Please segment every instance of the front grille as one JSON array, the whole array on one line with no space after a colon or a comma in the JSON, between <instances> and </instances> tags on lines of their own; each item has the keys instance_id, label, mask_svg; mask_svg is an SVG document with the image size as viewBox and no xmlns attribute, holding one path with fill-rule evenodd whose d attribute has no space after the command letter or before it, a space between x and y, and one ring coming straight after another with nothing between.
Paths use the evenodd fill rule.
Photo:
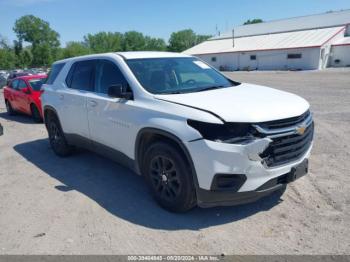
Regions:
<instances>
[{"instance_id":1,"label":"front grille","mask_svg":"<svg viewBox=\"0 0 350 262\"><path fill-rule=\"evenodd\" d=\"M272 141L267 148L260 156L264 161L268 167L273 167L291 162L298 159L304 155L311 145L313 138L314 130L314 126L313 121L306 129L302 135L298 134L291 134L283 136L271 136Z\"/></svg>"},{"instance_id":2,"label":"front grille","mask_svg":"<svg viewBox=\"0 0 350 262\"><path fill-rule=\"evenodd\" d=\"M259 126L266 129L272 130L276 129L289 127L298 125L305 121L310 115L310 111L308 110L303 114L299 116L291 118L284 119L259 123Z\"/></svg>"}]
</instances>

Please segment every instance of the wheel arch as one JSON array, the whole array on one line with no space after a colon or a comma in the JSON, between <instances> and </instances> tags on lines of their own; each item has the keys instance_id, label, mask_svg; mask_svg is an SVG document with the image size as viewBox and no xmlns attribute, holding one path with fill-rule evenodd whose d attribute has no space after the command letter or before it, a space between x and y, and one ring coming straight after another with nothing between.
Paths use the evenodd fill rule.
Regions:
<instances>
[{"instance_id":1,"label":"wheel arch","mask_svg":"<svg viewBox=\"0 0 350 262\"><path fill-rule=\"evenodd\" d=\"M57 112L56 109L51 106L47 105L45 105L43 109L43 118L46 128L47 126L47 118L49 114L50 113L54 114L57 118L59 122L60 123L61 123Z\"/></svg>"},{"instance_id":2,"label":"wheel arch","mask_svg":"<svg viewBox=\"0 0 350 262\"><path fill-rule=\"evenodd\" d=\"M156 141L164 141L169 142L177 147L180 151L180 153L183 153L186 161L190 168L194 184L196 189L198 188L198 181L196 172L192 158L187 148L180 138L173 134L167 131L162 130L157 128L146 127L141 129L138 133L135 142L135 163L136 171L140 174L142 174L142 165L143 155L147 149L147 145L149 145Z\"/></svg>"}]
</instances>

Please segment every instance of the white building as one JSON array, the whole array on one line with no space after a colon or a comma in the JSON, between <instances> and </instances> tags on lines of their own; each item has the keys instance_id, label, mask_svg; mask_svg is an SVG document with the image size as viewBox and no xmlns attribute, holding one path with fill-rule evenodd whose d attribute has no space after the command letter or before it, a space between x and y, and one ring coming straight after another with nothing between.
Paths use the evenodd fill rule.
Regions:
<instances>
[{"instance_id":1,"label":"white building","mask_svg":"<svg viewBox=\"0 0 350 262\"><path fill-rule=\"evenodd\" d=\"M233 31L210 39L183 52L183 53L194 55L222 70L302 70L323 69L327 67L343 67L350 66L350 10L334 12L272 21L256 24L246 25L235 27Z\"/></svg>"}]
</instances>

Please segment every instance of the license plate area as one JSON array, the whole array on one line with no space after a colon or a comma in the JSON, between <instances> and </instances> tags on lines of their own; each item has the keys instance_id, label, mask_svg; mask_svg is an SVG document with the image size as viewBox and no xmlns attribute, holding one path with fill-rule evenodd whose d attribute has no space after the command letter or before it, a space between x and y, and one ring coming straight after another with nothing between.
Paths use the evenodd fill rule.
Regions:
<instances>
[{"instance_id":1,"label":"license plate area","mask_svg":"<svg viewBox=\"0 0 350 262\"><path fill-rule=\"evenodd\" d=\"M308 159L305 159L304 161L295 167L292 168L290 173L288 174L287 179L288 183L291 182L292 182L307 174L308 172Z\"/></svg>"}]
</instances>

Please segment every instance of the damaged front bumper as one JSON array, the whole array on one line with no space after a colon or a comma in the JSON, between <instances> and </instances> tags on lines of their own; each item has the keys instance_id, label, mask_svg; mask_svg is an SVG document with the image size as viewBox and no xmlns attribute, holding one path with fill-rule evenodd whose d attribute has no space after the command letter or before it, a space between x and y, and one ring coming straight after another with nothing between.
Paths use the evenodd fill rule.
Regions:
<instances>
[{"instance_id":1,"label":"damaged front bumper","mask_svg":"<svg viewBox=\"0 0 350 262\"><path fill-rule=\"evenodd\" d=\"M312 144L302 157L292 162L276 167L270 168L266 166L260 155L269 145L272 140L269 138L257 139L247 144L230 144L211 141L204 139L186 143L186 145L192 158L196 174L196 186L198 205L203 207L221 205L228 205L245 203L254 201L260 198L284 187L286 183L290 182L289 176L295 168L301 165L306 161L310 154ZM217 182L218 177L223 180ZM223 185L220 189L220 184Z\"/></svg>"}]
</instances>

